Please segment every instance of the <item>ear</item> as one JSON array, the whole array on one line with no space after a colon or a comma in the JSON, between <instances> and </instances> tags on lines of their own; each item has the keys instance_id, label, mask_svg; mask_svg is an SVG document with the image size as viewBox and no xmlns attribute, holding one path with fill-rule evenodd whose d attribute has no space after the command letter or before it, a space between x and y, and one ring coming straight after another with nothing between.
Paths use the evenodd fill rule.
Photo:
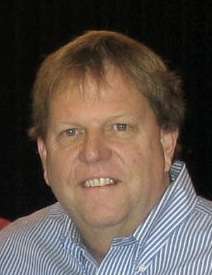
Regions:
<instances>
[{"instance_id":1,"label":"ear","mask_svg":"<svg viewBox=\"0 0 212 275\"><path fill-rule=\"evenodd\" d=\"M178 130L170 131L161 129L161 134L160 132L161 138L161 143L163 148L165 163L165 172L168 172L170 169L176 146L179 133L179 131Z\"/></svg>"},{"instance_id":2,"label":"ear","mask_svg":"<svg viewBox=\"0 0 212 275\"><path fill-rule=\"evenodd\" d=\"M45 143L43 139L39 137L37 140L37 147L39 154L42 164L44 176L45 182L46 182L48 186L49 184L47 173L47 149Z\"/></svg>"}]
</instances>

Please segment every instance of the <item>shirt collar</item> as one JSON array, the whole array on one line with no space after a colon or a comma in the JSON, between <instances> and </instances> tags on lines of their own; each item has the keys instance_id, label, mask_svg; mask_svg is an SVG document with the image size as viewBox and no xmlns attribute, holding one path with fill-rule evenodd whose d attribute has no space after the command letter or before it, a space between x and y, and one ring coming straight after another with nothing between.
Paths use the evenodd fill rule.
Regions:
<instances>
[{"instance_id":1,"label":"shirt collar","mask_svg":"<svg viewBox=\"0 0 212 275\"><path fill-rule=\"evenodd\" d=\"M158 205L153 209L148 217L144 223L138 227L134 234L135 238L138 240L143 252L142 254L145 255L142 261L145 262L145 260L148 262L150 255L153 256L165 243L171 232L173 232L179 224L183 222L193 210L196 204L197 198L195 191L190 178L188 172L184 163L180 161L176 161L172 166L170 172L170 176L172 181L169 186Z\"/></svg>"}]
</instances>

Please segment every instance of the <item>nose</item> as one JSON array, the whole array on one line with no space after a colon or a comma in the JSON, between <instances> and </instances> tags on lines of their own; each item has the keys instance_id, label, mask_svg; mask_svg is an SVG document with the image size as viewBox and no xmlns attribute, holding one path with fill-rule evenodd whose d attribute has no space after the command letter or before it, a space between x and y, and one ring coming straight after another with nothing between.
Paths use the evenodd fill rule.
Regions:
<instances>
[{"instance_id":1,"label":"nose","mask_svg":"<svg viewBox=\"0 0 212 275\"><path fill-rule=\"evenodd\" d=\"M80 149L79 155L79 159L83 162L90 164L97 162L109 160L112 154L112 152L104 136L98 131L91 131L86 134L86 135Z\"/></svg>"}]
</instances>

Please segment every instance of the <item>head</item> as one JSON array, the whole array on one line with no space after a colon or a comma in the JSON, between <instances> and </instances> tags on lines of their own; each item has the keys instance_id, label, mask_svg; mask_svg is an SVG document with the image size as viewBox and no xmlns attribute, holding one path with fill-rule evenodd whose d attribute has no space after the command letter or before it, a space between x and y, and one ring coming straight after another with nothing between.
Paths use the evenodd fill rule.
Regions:
<instances>
[{"instance_id":1,"label":"head","mask_svg":"<svg viewBox=\"0 0 212 275\"><path fill-rule=\"evenodd\" d=\"M179 129L183 119L184 108L180 80L174 73L170 72L160 57L143 45L121 34L104 31L93 31L79 37L47 57L40 69L34 87L33 118L34 124L31 130L31 135L36 139L44 170L44 176L47 183L52 189L55 195L84 234L93 230L114 229L118 235L126 235L133 231L145 218L164 193L169 183L169 171L176 144Z\"/></svg>"},{"instance_id":2,"label":"head","mask_svg":"<svg viewBox=\"0 0 212 275\"><path fill-rule=\"evenodd\" d=\"M33 89L33 124L30 130L30 136L35 140L39 137L45 138L47 128L50 103L55 94L59 93L65 85L69 84L71 81L77 85L81 86L87 75L91 75L99 83L105 80L105 74L109 65L116 67L127 79L131 80L140 92L147 98L160 126L164 129L169 130L179 130L183 121L184 115L184 107L183 96L181 86L181 79L175 73L170 71L160 57L144 45L122 34L108 31L90 31L83 35L78 37L47 57L42 64L36 78Z\"/></svg>"}]
</instances>

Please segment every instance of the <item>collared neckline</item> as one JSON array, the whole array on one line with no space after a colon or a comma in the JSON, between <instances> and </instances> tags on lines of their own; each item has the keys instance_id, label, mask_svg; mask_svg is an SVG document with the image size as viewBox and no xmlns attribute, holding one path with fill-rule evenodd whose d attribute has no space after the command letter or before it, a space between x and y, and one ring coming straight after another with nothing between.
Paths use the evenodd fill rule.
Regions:
<instances>
[{"instance_id":1,"label":"collared neckline","mask_svg":"<svg viewBox=\"0 0 212 275\"><path fill-rule=\"evenodd\" d=\"M153 209L149 215L144 223L138 227L134 234L135 238L139 241L140 251L142 251L138 256L138 260L142 266L147 266L150 264L151 260L156 253L165 245L166 241L170 235L191 213L196 205L197 199L196 193L193 186L184 162L180 161L176 161L172 166L170 172L170 176L172 181L167 189L158 205Z\"/></svg>"}]
</instances>

